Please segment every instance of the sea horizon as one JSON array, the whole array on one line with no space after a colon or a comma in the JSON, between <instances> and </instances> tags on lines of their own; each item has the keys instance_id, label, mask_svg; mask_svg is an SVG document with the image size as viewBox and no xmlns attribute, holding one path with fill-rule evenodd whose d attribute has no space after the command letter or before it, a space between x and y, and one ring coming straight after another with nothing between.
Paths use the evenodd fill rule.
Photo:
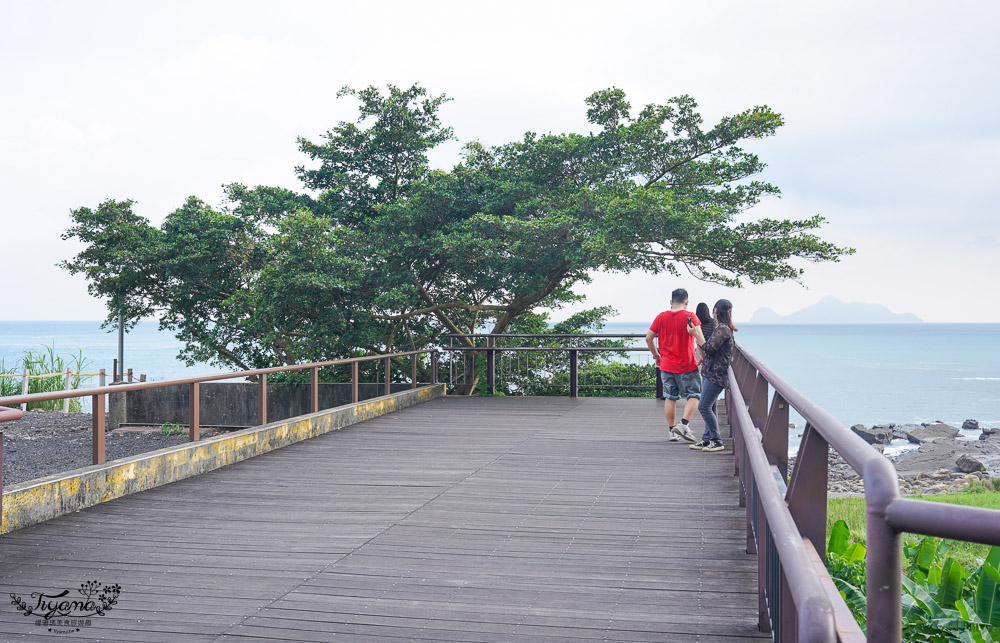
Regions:
<instances>
[{"instance_id":1,"label":"sea horizon","mask_svg":"<svg viewBox=\"0 0 1000 643\"><path fill-rule=\"evenodd\" d=\"M975 419L983 426L1000 427L1000 362L992 358L1000 352L1000 324L983 322L768 324L738 322L737 341L807 397L824 408L845 425L906 424L940 420L959 427L965 419ZM117 352L117 333L114 326L101 330L99 320L0 320L0 358L8 369L28 350L46 350L52 346L56 354L66 358L82 353L90 373L103 367L110 375ZM159 331L157 320L144 320L125 335L125 369L154 381L235 371L203 362L191 366L176 358L183 345L170 331ZM650 321L611 321L600 332L644 335ZM801 430L803 420L793 414L791 421Z\"/></svg>"}]
</instances>

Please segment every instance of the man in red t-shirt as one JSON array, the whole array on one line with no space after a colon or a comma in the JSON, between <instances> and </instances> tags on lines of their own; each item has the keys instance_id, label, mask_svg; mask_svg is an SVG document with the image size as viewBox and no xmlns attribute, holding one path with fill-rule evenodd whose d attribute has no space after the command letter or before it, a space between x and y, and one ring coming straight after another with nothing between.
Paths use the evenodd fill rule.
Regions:
<instances>
[{"instance_id":1,"label":"man in red t-shirt","mask_svg":"<svg viewBox=\"0 0 1000 643\"><path fill-rule=\"evenodd\" d=\"M695 355L693 338L687 331L689 322L692 326L700 326L701 322L696 315L686 310L688 303L688 292L680 287L671 293L671 310L660 313L655 319L646 335L646 342L658 365L665 396L665 414L670 430L670 441L677 441L682 438L691 442L696 441L688 426L690 419L697 410L701 391L701 380ZM686 399L680 427L675 426L676 414L676 402L682 394ZM659 341L654 343L654 337Z\"/></svg>"}]
</instances>

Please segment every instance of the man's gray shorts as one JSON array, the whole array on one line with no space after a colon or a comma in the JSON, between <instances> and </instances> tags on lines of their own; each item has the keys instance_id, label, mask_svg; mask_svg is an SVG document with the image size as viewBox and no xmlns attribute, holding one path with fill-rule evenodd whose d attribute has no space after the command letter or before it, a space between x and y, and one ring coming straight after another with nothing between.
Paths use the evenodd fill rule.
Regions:
<instances>
[{"instance_id":1,"label":"man's gray shorts","mask_svg":"<svg viewBox=\"0 0 1000 643\"><path fill-rule=\"evenodd\" d=\"M685 398L700 398L701 392L701 373L697 370L687 373L673 373L660 370L659 372L664 391L664 395L666 399L676 400L680 399L682 391Z\"/></svg>"}]
</instances>

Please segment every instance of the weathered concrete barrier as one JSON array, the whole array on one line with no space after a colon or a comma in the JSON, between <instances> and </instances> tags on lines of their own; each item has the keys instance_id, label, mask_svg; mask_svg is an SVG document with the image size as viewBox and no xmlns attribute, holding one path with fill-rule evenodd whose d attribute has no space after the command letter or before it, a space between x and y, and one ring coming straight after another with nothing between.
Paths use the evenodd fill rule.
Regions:
<instances>
[{"instance_id":1,"label":"weathered concrete barrier","mask_svg":"<svg viewBox=\"0 0 1000 643\"><path fill-rule=\"evenodd\" d=\"M344 427L443 396L446 388L443 384L436 384L301 416L246 429L99 465L95 465L11 486L4 490L1 534L133 493L149 489L203 473Z\"/></svg>"},{"instance_id":2,"label":"weathered concrete barrier","mask_svg":"<svg viewBox=\"0 0 1000 643\"><path fill-rule=\"evenodd\" d=\"M169 422L183 425L188 422L190 385L179 385L110 394L107 421L109 429L117 428L121 424L145 424L156 426ZM205 382L200 384L200 425L205 426L250 427L258 424L258 390L256 382ZM310 385L306 384L269 383L267 396L268 418L273 421L299 416L310 412ZM326 409L351 403L351 383L319 383L319 408ZM384 395L384 384L360 383L359 388L359 402ZM389 390L394 393L411 389L411 383L392 383Z\"/></svg>"}]
</instances>

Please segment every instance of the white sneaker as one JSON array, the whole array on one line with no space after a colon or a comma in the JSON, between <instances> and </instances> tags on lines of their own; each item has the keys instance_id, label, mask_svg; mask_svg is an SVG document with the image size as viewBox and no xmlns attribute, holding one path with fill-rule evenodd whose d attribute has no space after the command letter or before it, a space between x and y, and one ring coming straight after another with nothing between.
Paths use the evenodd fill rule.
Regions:
<instances>
[{"instance_id":1,"label":"white sneaker","mask_svg":"<svg viewBox=\"0 0 1000 643\"><path fill-rule=\"evenodd\" d=\"M676 442L680 440L680 436L676 427L669 427L670 436L668 441Z\"/></svg>"},{"instance_id":2,"label":"white sneaker","mask_svg":"<svg viewBox=\"0 0 1000 643\"><path fill-rule=\"evenodd\" d=\"M695 442L696 438L685 425L672 427L672 431L681 438L690 442ZM671 439L675 441L673 437Z\"/></svg>"}]
</instances>

